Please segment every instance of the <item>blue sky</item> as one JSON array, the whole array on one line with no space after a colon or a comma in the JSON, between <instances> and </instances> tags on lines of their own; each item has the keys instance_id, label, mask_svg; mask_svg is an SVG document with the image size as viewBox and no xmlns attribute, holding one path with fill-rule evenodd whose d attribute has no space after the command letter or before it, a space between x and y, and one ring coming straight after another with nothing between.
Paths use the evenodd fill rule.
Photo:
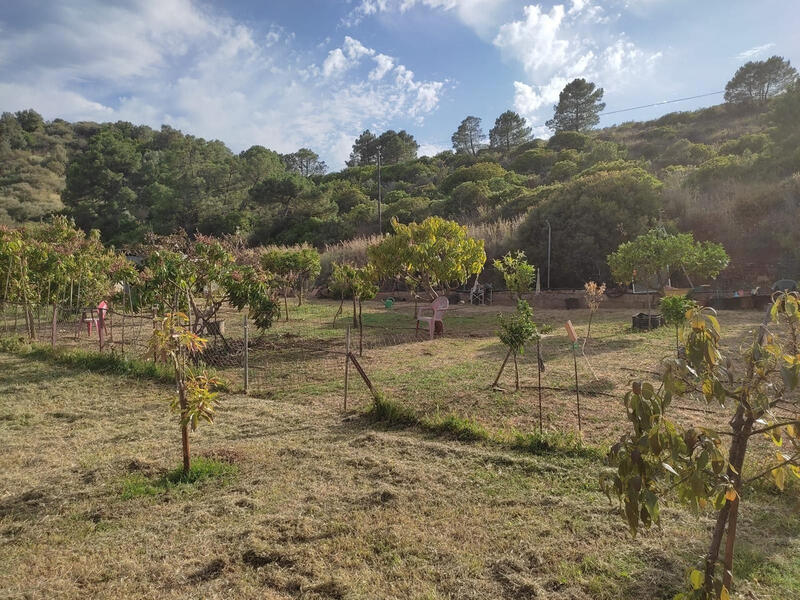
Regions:
<instances>
[{"instance_id":1,"label":"blue sky","mask_svg":"<svg viewBox=\"0 0 800 600\"><path fill-rule=\"evenodd\" d=\"M513 108L525 116L538 135L548 135L544 125L562 86L574 77L585 76L604 88L608 111L722 90L739 64L777 54L800 61L800 4L795 0L702 0L567 0L555 3L508 0L237 0L222 3L185 0L10 0L0 4L0 111L34 108L50 119L113 121L126 120L158 127L165 122L193 135L222 140L237 152L257 143L285 153L303 146L314 148L334 169L342 167L354 139L363 130L405 129L415 135L426 155L450 147L450 135L467 114L482 117L486 132L500 113ZM722 95L603 116L602 126L719 103Z\"/></svg>"}]
</instances>

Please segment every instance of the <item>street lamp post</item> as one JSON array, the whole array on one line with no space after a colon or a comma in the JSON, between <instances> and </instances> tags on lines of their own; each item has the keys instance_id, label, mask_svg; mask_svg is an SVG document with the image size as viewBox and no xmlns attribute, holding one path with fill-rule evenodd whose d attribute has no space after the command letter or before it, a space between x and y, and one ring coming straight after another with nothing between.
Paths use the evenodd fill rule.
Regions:
<instances>
[{"instance_id":1,"label":"street lamp post","mask_svg":"<svg viewBox=\"0 0 800 600\"><path fill-rule=\"evenodd\" d=\"M381 146L378 146L377 150L378 170L378 215L379 235L382 235L382 217L381 176Z\"/></svg>"},{"instance_id":2,"label":"street lamp post","mask_svg":"<svg viewBox=\"0 0 800 600\"><path fill-rule=\"evenodd\" d=\"M548 219L546 223L548 227L548 240L547 263L547 289L550 290L550 275L551 267L550 269L551 259L551 225Z\"/></svg>"}]
</instances>

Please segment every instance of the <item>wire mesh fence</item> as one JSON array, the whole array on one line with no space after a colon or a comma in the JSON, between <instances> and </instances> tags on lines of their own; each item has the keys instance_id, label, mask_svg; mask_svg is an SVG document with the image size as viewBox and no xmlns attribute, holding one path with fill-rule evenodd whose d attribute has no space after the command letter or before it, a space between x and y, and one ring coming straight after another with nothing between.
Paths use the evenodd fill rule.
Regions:
<instances>
[{"instance_id":1,"label":"wire mesh fence","mask_svg":"<svg viewBox=\"0 0 800 600\"><path fill-rule=\"evenodd\" d=\"M417 328L412 304L386 309L373 302L359 320L357 311L348 306L340 316L337 303L319 301L299 307L293 305L262 332L248 323L244 312L223 308L212 323L204 323L200 334L208 340L207 350L193 358L196 369L212 369L234 391L245 391L255 396L298 402L322 401L344 405L348 328L350 332L349 348L375 388L404 404L421 417L452 414L482 422L485 426L513 431L531 431L539 428L581 432L590 437L606 439L625 424L619 401L634 378L657 382L660 359L676 354L674 332L664 327L652 332L632 332L628 313L600 312L592 328L592 338L573 345L562 326L565 317L577 318L566 311L541 311L536 317L553 324L553 330L528 346L523 354L509 358L495 389L492 385L507 353L497 336L496 307L456 307L445 316L443 329L431 341L427 328ZM32 336L40 343L63 349L82 349L149 361L156 359L148 354L149 341L159 316L153 311L125 311L109 305L104 311L98 307L38 306L28 316L20 305L0 306L0 336ZM373 395L363 384L355 368L349 369L349 407L366 406ZM705 405L683 407L698 421L724 419L724 411ZM739 338L761 315L750 313L737 325ZM584 324L577 320L579 334L585 334Z\"/></svg>"}]
</instances>

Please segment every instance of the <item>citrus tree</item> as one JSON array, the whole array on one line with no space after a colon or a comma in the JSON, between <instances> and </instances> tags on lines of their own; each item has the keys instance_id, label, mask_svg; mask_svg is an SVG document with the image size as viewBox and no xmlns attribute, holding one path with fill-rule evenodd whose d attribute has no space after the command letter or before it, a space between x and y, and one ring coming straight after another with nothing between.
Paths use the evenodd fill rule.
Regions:
<instances>
[{"instance_id":1,"label":"citrus tree","mask_svg":"<svg viewBox=\"0 0 800 600\"><path fill-rule=\"evenodd\" d=\"M711 242L697 242L691 233L670 234L661 228L653 229L631 241L623 243L607 258L612 274L619 283L631 284L635 279L648 285L655 284L658 290L663 290L671 273L679 270L684 273L692 286L691 277L714 278L728 265L729 258L722 245Z\"/></svg>"},{"instance_id":2,"label":"citrus tree","mask_svg":"<svg viewBox=\"0 0 800 600\"><path fill-rule=\"evenodd\" d=\"M514 295L517 300L522 299L524 294L530 292L535 283L536 275L536 269L526 261L524 252L518 250L515 254L508 252L502 258L493 260L493 267L502 274L505 283L506 289Z\"/></svg>"},{"instance_id":3,"label":"citrus tree","mask_svg":"<svg viewBox=\"0 0 800 600\"><path fill-rule=\"evenodd\" d=\"M607 259L612 275L618 283L629 284L637 280L649 286L655 284L657 290L663 290L672 272L682 271L692 286L691 276L703 278L714 278L728 265L729 259L723 247L719 244L711 242L697 242L691 233L670 234L659 227L639 236L633 240L622 244ZM651 309L651 297L648 293L648 313Z\"/></svg>"},{"instance_id":4,"label":"citrus tree","mask_svg":"<svg viewBox=\"0 0 800 600\"><path fill-rule=\"evenodd\" d=\"M729 599L732 587L732 569L739 509L743 488L764 477L771 477L777 489L783 490L787 477L800 477L800 401L796 393L800 379L800 296L792 291L779 294L751 344L740 352L741 369L721 350L721 328L711 308L691 308L684 326L685 358L665 359L660 386L636 380L623 399L630 428L611 449L608 456L611 469L601 474L601 485L607 494L620 500L627 523L634 536L639 528L660 523L663 498L672 493L697 510L715 510L716 520L703 565L688 574L688 590L675 597L679 600ZM726 427L707 427L679 423L670 416L670 407L675 400L716 404L732 414ZM759 456L757 461L745 461L749 444L755 435L769 438L773 451Z\"/></svg>"},{"instance_id":5,"label":"citrus tree","mask_svg":"<svg viewBox=\"0 0 800 600\"><path fill-rule=\"evenodd\" d=\"M446 291L464 283L469 277L480 273L486 261L483 240L471 239L465 227L455 222L436 217L429 217L420 223L401 224L395 218L391 222L394 232L367 250L368 258L379 279L399 278L405 282L417 298L420 292L427 295L431 301Z\"/></svg>"},{"instance_id":6,"label":"citrus tree","mask_svg":"<svg viewBox=\"0 0 800 600\"><path fill-rule=\"evenodd\" d=\"M680 357L680 329L685 323L690 310L697 308L697 303L686 296L683 295L679 296L668 296L661 298L659 306L662 314L666 323L675 327L675 332L676 354Z\"/></svg>"},{"instance_id":7,"label":"citrus tree","mask_svg":"<svg viewBox=\"0 0 800 600\"><path fill-rule=\"evenodd\" d=\"M517 355L524 353L525 345L539 335L533 319L533 310L526 300L519 299L517 303L516 311L509 315L499 314L498 319L500 330L498 334L501 341L508 349L499 371L492 385L493 388L497 387L500 378L510 356L513 356L515 371L515 391L520 389Z\"/></svg>"}]
</instances>

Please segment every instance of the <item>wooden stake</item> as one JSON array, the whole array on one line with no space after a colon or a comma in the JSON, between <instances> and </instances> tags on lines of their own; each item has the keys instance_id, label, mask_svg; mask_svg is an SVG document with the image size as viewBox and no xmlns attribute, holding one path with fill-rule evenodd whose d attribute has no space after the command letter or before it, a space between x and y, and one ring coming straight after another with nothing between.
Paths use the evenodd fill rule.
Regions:
<instances>
[{"instance_id":1,"label":"wooden stake","mask_svg":"<svg viewBox=\"0 0 800 600\"><path fill-rule=\"evenodd\" d=\"M58 307L57 303L54 303L53 306L52 322L51 337L51 346L54 350L56 345L57 327L57 317Z\"/></svg>"},{"instance_id":2,"label":"wooden stake","mask_svg":"<svg viewBox=\"0 0 800 600\"><path fill-rule=\"evenodd\" d=\"M249 331L247 314L245 314L243 318L244 336L244 350L243 354L244 370L244 392L247 396L249 392Z\"/></svg>"},{"instance_id":3,"label":"wooden stake","mask_svg":"<svg viewBox=\"0 0 800 600\"><path fill-rule=\"evenodd\" d=\"M512 350L509 350L506 355L498 373L495 380L492 385L492 388L498 387L497 386L500 378L503 372L509 357L510 357L511 351Z\"/></svg>"},{"instance_id":4,"label":"wooden stake","mask_svg":"<svg viewBox=\"0 0 800 600\"><path fill-rule=\"evenodd\" d=\"M369 378L355 357L351 352L349 356L354 366L364 381L371 393L374 399L377 400L378 398L378 394Z\"/></svg>"},{"instance_id":5,"label":"wooden stake","mask_svg":"<svg viewBox=\"0 0 800 600\"><path fill-rule=\"evenodd\" d=\"M577 343L575 342L572 346L572 350L574 362L575 383L575 387L577 404L577 412L579 434L582 430L581 419L580 400L578 380L577 363L577 357L575 347Z\"/></svg>"},{"instance_id":6,"label":"wooden stake","mask_svg":"<svg viewBox=\"0 0 800 600\"><path fill-rule=\"evenodd\" d=\"M539 425L540 437L543 433L543 427L542 398L541 373L542 373L542 363L540 347L540 340L537 336L537 362L538 384L539 417Z\"/></svg>"},{"instance_id":7,"label":"wooden stake","mask_svg":"<svg viewBox=\"0 0 800 600\"><path fill-rule=\"evenodd\" d=\"M349 370L350 348L350 327L348 324L346 332L346 349L345 368L344 391L344 402L343 409L346 413L347 409L348 383L349 377Z\"/></svg>"}]
</instances>

